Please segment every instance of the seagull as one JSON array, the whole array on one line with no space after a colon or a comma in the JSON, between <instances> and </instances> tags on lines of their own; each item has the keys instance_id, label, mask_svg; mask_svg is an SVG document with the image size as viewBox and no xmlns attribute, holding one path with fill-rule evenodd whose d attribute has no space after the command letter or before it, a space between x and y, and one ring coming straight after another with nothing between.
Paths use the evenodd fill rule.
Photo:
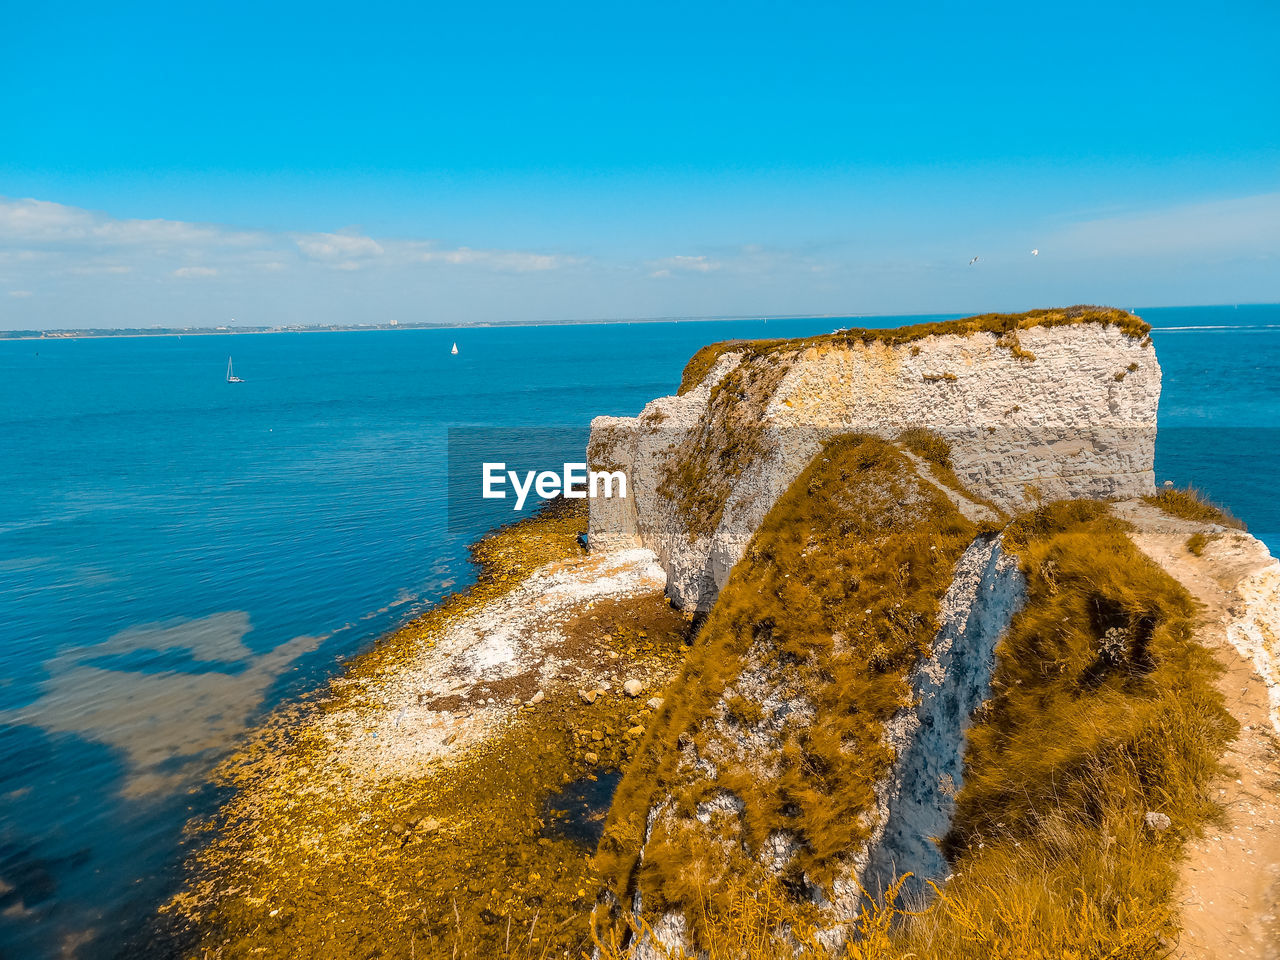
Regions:
<instances>
[{"instance_id":1,"label":"seagull","mask_svg":"<svg viewBox=\"0 0 1280 960\"><path fill-rule=\"evenodd\" d=\"M1039 251L1038 248L1036 248L1031 250L1031 255L1034 256L1038 256Z\"/></svg>"},{"instance_id":2,"label":"seagull","mask_svg":"<svg viewBox=\"0 0 1280 960\"><path fill-rule=\"evenodd\" d=\"M974 256L969 262L969 266L973 266L977 262L980 260L980 256Z\"/></svg>"}]
</instances>

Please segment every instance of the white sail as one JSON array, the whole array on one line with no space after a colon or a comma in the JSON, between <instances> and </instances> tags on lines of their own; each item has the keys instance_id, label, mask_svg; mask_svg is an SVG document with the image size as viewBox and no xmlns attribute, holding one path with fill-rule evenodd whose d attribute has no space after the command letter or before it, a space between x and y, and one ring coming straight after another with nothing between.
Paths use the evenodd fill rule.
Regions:
<instances>
[{"instance_id":1,"label":"white sail","mask_svg":"<svg viewBox=\"0 0 1280 960\"><path fill-rule=\"evenodd\" d=\"M451 353L452 355L456 355L459 353L458 348L455 341L452 346Z\"/></svg>"}]
</instances>

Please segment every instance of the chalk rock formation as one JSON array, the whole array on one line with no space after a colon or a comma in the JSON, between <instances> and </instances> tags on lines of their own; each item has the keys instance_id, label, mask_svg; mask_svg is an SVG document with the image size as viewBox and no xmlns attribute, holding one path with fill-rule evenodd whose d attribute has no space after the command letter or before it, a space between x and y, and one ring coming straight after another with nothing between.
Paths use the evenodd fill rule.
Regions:
<instances>
[{"instance_id":1,"label":"chalk rock formation","mask_svg":"<svg viewBox=\"0 0 1280 960\"><path fill-rule=\"evenodd\" d=\"M1237 610L1238 615L1228 627L1228 637L1242 655L1252 662L1257 673L1267 685L1269 697L1271 722L1277 733L1280 733L1280 561L1272 560L1268 565L1239 584L1236 591L1242 603Z\"/></svg>"},{"instance_id":2,"label":"chalk rock formation","mask_svg":"<svg viewBox=\"0 0 1280 960\"><path fill-rule=\"evenodd\" d=\"M1114 504L1114 513L1136 526L1138 544L1199 598L1212 597L1220 610L1213 616L1225 638L1266 687L1267 717L1274 731L1280 735L1280 560L1273 558L1265 544L1243 531L1214 523L1176 518L1138 500ZM1202 558L1192 554L1185 544L1194 533L1206 538Z\"/></svg>"},{"instance_id":3,"label":"chalk rock formation","mask_svg":"<svg viewBox=\"0 0 1280 960\"><path fill-rule=\"evenodd\" d=\"M973 713L988 697L997 641L1025 601L1026 583L1015 558L1003 552L999 539L978 538L957 564L954 580L943 599L938 632L929 659L922 661L912 677L915 707L902 712L888 730L898 756L892 774L879 788L879 828L860 879L865 888L879 894L899 877L912 873L911 894L923 893L926 880L942 880L950 870L934 839L945 835L952 821L955 795L963 785L964 736ZM846 897L856 904L859 891L850 888Z\"/></svg>"},{"instance_id":4,"label":"chalk rock formation","mask_svg":"<svg viewBox=\"0 0 1280 960\"><path fill-rule=\"evenodd\" d=\"M926 427L949 439L954 472L968 489L1002 510L1017 510L1036 498L1141 496L1152 490L1155 428L1161 376L1152 345L1137 319L1116 311L1076 308L1003 318L999 334L980 320L935 325L927 337L855 331L805 340L726 346L699 383L682 395L655 399L635 418L598 417L593 422L589 456L594 467L626 470L630 495L624 500L592 500L589 538L593 549L640 543L657 552L668 574L668 594L681 608L709 609L764 515L828 437L853 431L893 438L909 427Z\"/></svg>"},{"instance_id":5,"label":"chalk rock formation","mask_svg":"<svg viewBox=\"0 0 1280 960\"><path fill-rule=\"evenodd\" d=\"M566 672L579 684L593 685L604 678L591 675L592 664L579 662L566 646L565 624L592 603L636 597L660 592L664 576L651 551L639 548L554 562L540 569L512 592L451 625L434 645L390 675L377 674L347 683L360 689L348 690L349 704L319 717L320 726L340 761L372 786L388 778L412 776L434 762L443 762L462 755L467 747L482 741L516 715L522 702L535 707Z\"/></svg>"},{"instance_id":6,"label":"chalk rock formation","mask_svg":"<svg viewBox=\"0 0 1280 960\"><path fill-rule=\"evenodd\" d=\"M885 726L885 741L897 758L886 776L874 787L874 807L863 815L872 826L866 846L848 862L826 891L802 881L803 893L819 905L826 928L819 939L836 948L861 909L863 889L878 895L900 876L912 872L911 896L922 894L926 880L943 880L949 869L934 839L947 834L953 812L955 792L962 786L964 737L971 715L988 696L996 643L1025 599L1025 581L1014 558L1003 552L998 537L980 537L963 553L941 605L939 629L932 645L932 656L920 663L911 676L912 706L902 708ZM634 960L659 960L690 948L688 922L679 910L671 910L652 920L649 934L638 941ZM733 793L721 790L697 806L694 819L710 833L744 814L744 805ZM786 830L769 835L761 860L771 874L783 877L792 867L801 842ZM760 704L765 714L809 725L815 721L813 705L780 699L776 690L762 691L757 682L755 693L765 693ZM668 798L649 810L643 841L648 844L656 826L674 818L674 805ZM645 905L638 889L629 905L634 915L642 916ZM732 689L741 691L752 685L740 677ZM751 748L767 754L768 744L756 741ZM711 769L715 763L699 756L695 762Z\"/></svg>"}]
</instances>

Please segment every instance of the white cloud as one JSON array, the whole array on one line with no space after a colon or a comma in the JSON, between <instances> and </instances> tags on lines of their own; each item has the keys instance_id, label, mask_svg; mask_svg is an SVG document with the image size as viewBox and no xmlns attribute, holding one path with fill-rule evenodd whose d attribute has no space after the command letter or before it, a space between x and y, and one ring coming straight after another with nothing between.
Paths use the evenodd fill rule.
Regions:
<instances>
[{"instance_id":1,"label":"white cloud","mask_svg":"<svg viewBox=\"0 0 1280 960\"><path fill-rule=\"evenodd\" d=\"M652 269L649 276L655 278L663 278L670 277L677 273L708 273L721 269L723 264L704 255L694 256L677 255L650 262L649 265Z\"/></svg>"},{"instance_id":2,"label":"white cloud","mask_svg":"<svg viewBox=\"0 0 1280 960\"><path fill-rule=\"evenodd\" d=\"M294 239L300 252L308 259L324 263L337 269L346 270L358 269L367 261L384 255L384 247L373 239L353 232L319 233L295 235Z\"/></svg>"},{"instance_id":3,"label":"white cloud","mask_svg":"<svg viewBox=\"0 0 1280 960\"><path fill-rule=\"evenodd\" d=\"M70 275L105 278L130 272L185 280L218 277L227 282L253 275L284 275L292 265L313 263L335 271L354 272L375 264L400 271L408 283L412 271L428 264L499 273L544 272L583 261L579 258L517 250L441 247L437 242L420 239L376 239L351 227L333 232L275 233L172 220L115 219L108 215L48 201L0 198L0 263L20 268L22 277L53 279Z\"/></svg>"},{"instance_id":4,"label":"white cloud","mask_svg":"<svg viewBox=\"0 0 1280 960\"><path fill-rule=\"evenodd\" d=\"M52 202L29 199L0 199L0 240L38 246L62 245L101 247L247 246L261 241L262 235L258 232L237 230L218 226L160 219L116 219L103 214Z\"/></svg>"},{"instance_id":5,"label":"white cloud","mask_svg":"<svg viewBox=\"0 0 1280 960\"><path fill-rule=\"evenodd\" d=\"M1058 302L1199 302L1276 299L1276 264L1280 259L1280 192L1256 196L1024 224L1025 240L1007 228L1011 267L1002 275L994 248L987 271L965 269L971 239L927 232L878 244L875 225L849 221L848 233L811 243L698 245L672 237L653 248L615 257L460 244L457 239L373 236L355 228L321 231L246 230L214 224L158 219L123 219L54 202L0 198L0 296L5 296L0 324L26 326L129 325L186 316L192 324L222 324L229 315L266 323L358 322L373 317L466 322L527 319L751 313L956 311ZM959 266L939 270L941 250L965 252ZM1033 262L1027 252L1033 246L1042 252Z\"/></svg>"},{"instance_id":6,"label":"white cloud","mask_svg":"<svg viewBox=\"0 0 1280 960\"><path fill-rule=\"evenodd\" d=\"M451 250L429 250L418 255L420 261L426 263L443 263L455 265L476 266L511 272L525 272L553 270L580 261L580 259L517 251L493 250L481 250L462 247Z\"/></svg>"},{"instance_id":7,"label":"white cloud","mask_svg":"<svg viewBox=\"0 0 1280 960\"><path fill-rule=\"evenodd\" d=\"M121 264L100 264L86 263L82 265L70 268L70 272L81 275L121 275L131 273L132 267Z\"/></svg>"}]
</instances>

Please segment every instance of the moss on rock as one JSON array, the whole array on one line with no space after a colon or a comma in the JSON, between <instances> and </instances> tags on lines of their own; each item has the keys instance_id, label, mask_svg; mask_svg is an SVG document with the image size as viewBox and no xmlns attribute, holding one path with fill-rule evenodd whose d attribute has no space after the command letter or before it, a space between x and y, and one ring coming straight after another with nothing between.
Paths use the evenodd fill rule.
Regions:
<instances>
[{"instance_id":1,"label":"moss on rock","mask_svg":"<svg viewBox=\"0 0 1280 960\"><path fill-rule=\"evenodd\" d=\"M486 537L473 551L481 566L478 582L415 620L354 661L332 685L309 700L280 709L216 775L231 796L214 817L191 828L202 846L189 865L186 888L167 905L166 955L240 957L514 957L579 956L588 943L588 917L599 881L590 861L593 849L557 827L574 812L557 808L557 793L568 783L588 783L622 767L635 748L635 730L648 726L654 712L613 686L584 699L570 680L546 687L535 704L526 690L505 690L528 702L494 733L446 762L426 764L417 775L371 778L349 767L325 734L324 720L339 711L361 715L354 690L413 664L444 630L510 591L543 565L572 559L582 552L577 540L585 525L580 502L558 502L539 515ZM658 593L592 603L562 623L562 656L614 665L619 676L641 676L659 688L682 664L689 623Z\"/></svg>"},{"instance_id":2,"label":"moss on rock","mask_svg":"<svg viewBox=\"0 0 1280 960\"><path fill-rule=\"evenodd\" d=\"M766 359L747 358L731 370L710 392L707 413L687 436L668 453L666 471L657 491L670 501L681 516L688 536L692 539L712 533L719 525L735 482L742 472L763 460L769 452L767 439L762 427L765 410L789 368L788 356L772 356Z\"/></svg>"}]
</instances>

